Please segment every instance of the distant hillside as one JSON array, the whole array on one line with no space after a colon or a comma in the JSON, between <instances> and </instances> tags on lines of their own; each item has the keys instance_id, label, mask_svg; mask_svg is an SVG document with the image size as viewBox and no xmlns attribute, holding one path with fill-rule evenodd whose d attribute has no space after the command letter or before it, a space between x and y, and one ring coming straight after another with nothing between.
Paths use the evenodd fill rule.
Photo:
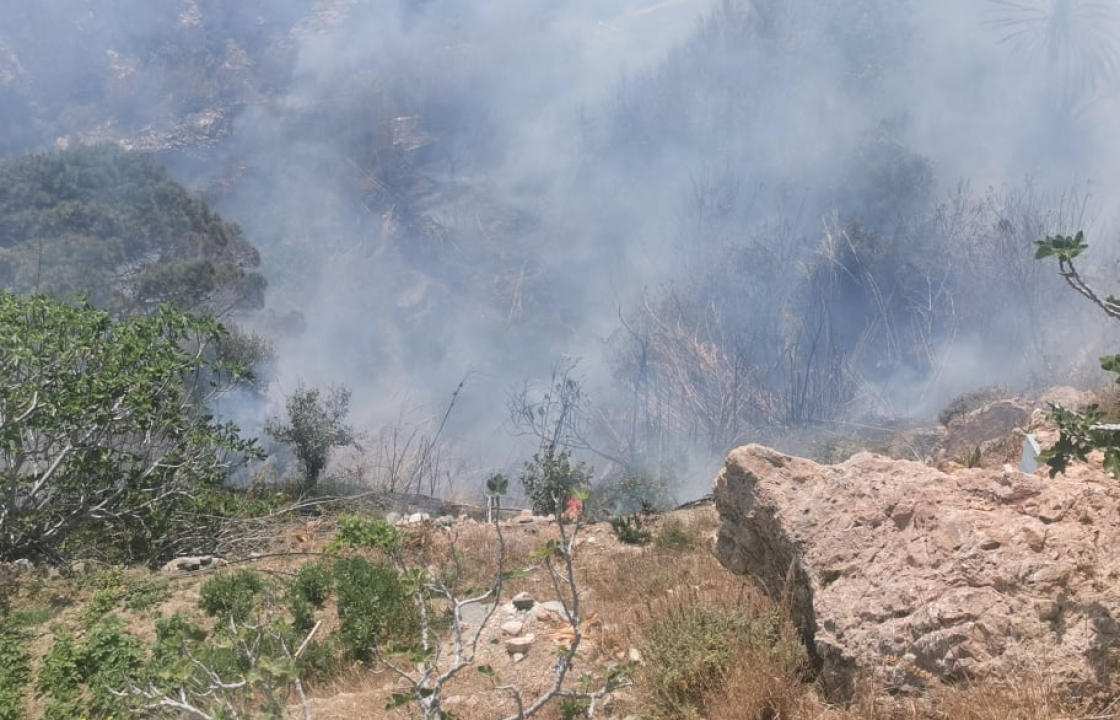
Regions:
<instances>
[{"instance_id":1,"label":"distant hillside","mask_svg":"<svg viewBox=\"0 0 1120 720\"><path fill-rule=\"evenodd\" d=\"M62 297L85 293L93 304L127 314L145 313L163 302L210 313L262 307L265 279L256 271L260 257L236 225L227 222L169 177L167 171L151 157L104 146L28 155L0 163L0 286L19 292L43 291Z\"/></svg>"}]
</instances>

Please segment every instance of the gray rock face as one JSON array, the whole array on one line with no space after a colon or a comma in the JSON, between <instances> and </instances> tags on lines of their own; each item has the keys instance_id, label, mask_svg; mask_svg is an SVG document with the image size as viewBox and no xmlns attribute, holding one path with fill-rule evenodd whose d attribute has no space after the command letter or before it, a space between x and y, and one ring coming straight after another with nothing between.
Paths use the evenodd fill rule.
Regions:
<instances>
[{"instance_id":1,"label":"gray rock face","mask_svg":"<svg viewBox=\"0 0 1120 720\"><path fill-rule=\"evenodd\" d=\"M789 596L793 615L831 695L847 697L859 672L872 673L889 688L918 688L930 674L944 681L1009 677L1044 664L1048 677L1061 686L1087 693L1115 693L1120 683L1120 483L1086 466L1055 479L1021 473L976 469L945 473L925 465L862 453L841 464L827 467L753 444L733 451L715 484L716 505L722 520L715 551L721 563L734 572L750 576L773 597Z\"/></svg>"}]
</instances>

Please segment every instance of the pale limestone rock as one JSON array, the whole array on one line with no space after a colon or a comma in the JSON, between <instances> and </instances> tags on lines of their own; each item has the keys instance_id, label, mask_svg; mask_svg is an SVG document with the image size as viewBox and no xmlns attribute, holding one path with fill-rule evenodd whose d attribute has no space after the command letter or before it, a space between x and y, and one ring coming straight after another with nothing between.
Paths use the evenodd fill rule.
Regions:
<instances>
[{"instance_id":1,"label":"pale limestone rock","mask_svg":"<svg viewBox=\"0 0 1120 720\"><path fill-rule=\"evenodd\" d=\"M857 673L867 671L888 687L904 690L920 687L929 674L947 681L993 678L1000 681L1045 663L1048 680L1078 693L1106 695L1120 690L1120 485L1093 466L1079 465L1057 478L987 469L961 469L949 474L919 463L861 453L840 465L824 466L754 444L732 451L715 485L716 503L722 522L714 552L731 571L750 576L777 598L788 592L792 617L802 632L828 693L850 696Z\"/></svg>"}]
</instances>

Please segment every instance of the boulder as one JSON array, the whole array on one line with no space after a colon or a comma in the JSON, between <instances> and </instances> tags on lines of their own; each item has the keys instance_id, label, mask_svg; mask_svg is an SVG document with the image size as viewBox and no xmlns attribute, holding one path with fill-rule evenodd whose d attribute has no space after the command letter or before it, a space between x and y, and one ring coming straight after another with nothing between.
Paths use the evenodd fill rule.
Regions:
<instances>
[{"instance_id":1,"label":"boulder","mask_svg":"<svg viewBox=\"0 0 1120 720\"><path fill-rule=\"evenodd\" d=\"M869 674L893 690L919 690L931 676L945 682L990 678L1005 679L1043 667L1054 684L1078 693L1113 693L1120 689L1120 492L1117 481L1085 465L1055 479L1008 470L963 469L949 474L919 463L860 453L840 465L824 466L756 445L733 450L714 486L721 523L714 552L730 571L752 577L764 592L787 603L828 693L840 700L851 696L858 675Z\"/></svg>"},{"instance_id":2,"label":"boulder","mask_svg":"<svg viewBox=\"0 0 1120 720\"><path fill-rule=\"evenodd\" d=\"M1012 398L989 403L974 410L953 417L946 426L947 432L944 442L944 450L950 458L964 456L976 448L984 449L985 444L999 440L1027 427L1031 419L1032 405L1023 399ZM1021 442L1021 436L1015 442Z\"/></svg>"},{"instance_id":3,"label":"boulder","mask_svg":"<svg viewBox=\"0 0 1120 720\"><path fill-rule=\"evenodd\" d=\"M216 556L202 555L204 556L187 556L174 559L166 563L162 568L162 572L166 573L185 572L192 572L197 571L203 568L214 568L221 567L227 564L225 560Z\"/></svg>"}]
</instances>

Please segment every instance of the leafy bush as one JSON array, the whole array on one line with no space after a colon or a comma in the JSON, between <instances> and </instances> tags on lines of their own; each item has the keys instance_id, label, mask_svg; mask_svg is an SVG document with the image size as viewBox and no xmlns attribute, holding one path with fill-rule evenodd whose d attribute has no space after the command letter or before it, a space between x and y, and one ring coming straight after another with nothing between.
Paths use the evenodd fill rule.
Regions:
<instances>
[{"instance_id":1,"label":"leafy bush","mask_svg":"<svg viewBox=\"0 0 1120 720\"><path fill-rule=\"evenodd\" d=\"M254 609L252 622L242 624L234 620L216 623L210 635L184 616L179 615L157 622L157 639L145 685L140 688L142 692L156 692L145 700L170 698L189 702L202 713L215 717L246 717L278 719L284 716L291 683L299 676L298 662L291 656L299 636L274 613L268 595L258 595L259 605Z\"/></svg>"},{"instance_id":2,"label":"leafy bush","mask_svg":"<svg viewBox=\"0 0 1120 720\"><path fill-rule=\"evenodd\" d=\"M353 516L340 518L339 525L339 530L332 544L335 548L340 547L375 549L391 554L396 548L400 538L397 529L389 523L383 520L370 519Z\"/></svg>"},{"instance_id":3,"label":"leafy bush","mask_svg":"<svg viewBox=\"0 0 1120 720\"><path fill-rule=\"evenodd\" d=\"M239 622L243 622L252 616L258 605L259 598L264 590L264 585L259 574L250 570L240 570L235 572L216 576L206 581L200 589L199 607L210 616L221 620L230 619Z\"/></svg>"},{"instance_id":4,"label":"leafy bush","mask_svg":"<svg viewBox=\"0 0 1120 720\"><path fill-rule=\"evenodd\" d=\"M572 462L570 450L558 448L555 443L545 443L539 452L535 453L531 461L525 463L520 479L533 511L536 515L561 514L577 489L588 487L591 476L591 468L582 462Z\"/></svg>"},{"instance_id":5,"label":"leafy bush","mask_svg":"<svg viewBox=\"0 0 1120 720\"><path fill-rule=\"evenodd\" d=\"M329 596L332 584L331 576L328 568L318 563L308 563L301 567L293 583L292 592L306 600L317 608L321 608Z\"/></svg>"},{"instance_id":6,"label":"leafy bush","mask_svg":"<svg viewBox=\"0 0 1120 720\"><path fill-rule=\"evenodd\" d=\"M81 670L89 688L89 709L92 716L98 718L118 718L131 716L129 698L121 697L115 693L136 683L145 659L140 640L126 631L124 620L114 615L107 615L96 622L90 631L81 654Z\"/></svg>"},{"instance_id":7,"label":"leafy bush","mask_svg":"<svg viewBox=\"0 0 1120 720\"><path fill-rule=\"evenodd\" d=\"M154 564L175 552L174 542L179 535L190 536L192 518L177 512L192 499L222 486L232 455L257 452L254 443L242 439L236 427L217 423L204 409L199 390L190 379L205 371L215 384L219 376L232 380L241 375L241 368L212 366L191 348L203 348L225 332L218 322L163 307L156 315L115 322L109 314L86 305L64 305L45 297L22 297L0 290L0 337L4 337L4 353L0 354L0 418L0 456L22 453L21 462L12 462L13 472L0 475L0 492L22 500L0 518L0 557L66 558L72 544L87 553L91 547L122 560L144 559Z\"/></svg>"},{"instance_id":8,"label":"leafy bush","mask_svg":"<svg viewBox=\"0 0 1120 720\"><path fill-rule=\"evenodd\" d=\"M375 647L408 647L415 642L419 628L419 616L410 592L396 571L391 568L371 562L359 556L339 558L334 566L338 613L340 621L340 638L349 655L355 659L369 660Z\"/></svg>"},{"instance_id":9,"label":"leafy bush","mask_svg":"<svg viewBox=\"0 0 1120 720\"><path fill-rule=\"evenodd\" d=\"M301 567L289 589L289 608L291 612L295 629L303 633L309 632L315 625L315 610L321 608L331 593L333 582L329 568L319 563L308 563Z\"/></svg>"},{"instance_id":10,"label":"leafy bush","mask_svg":"<svg viewBox=\"0 0 1120 720\"><path fill-rule=\"evenodd\" d=\"M333 448L354 444L354 431L345 421L348 414L351 394L349 389L343 386L330 387L325 395L317 388L308 389L301 386L286 399L287 419L273 418L268 421L266 430L276 441L289 445L297 458L302 471L300 492L307 492L316 486L326 466Z\"/></svg>"},{"instance_id":11,"label":"leafy bush","mask_svg":"<svg viewBox=\"0 0 1120 720\"><path fill-rule=\"evenodd\" d=\"M0 720L20 720L25 716L24 707L24 692L30 678L30 658L28 650L29 635L23 630L12 627L6 622L0 625Z\"/></svg>"},{"instance_id":12,"label":"leafy bush","mask_svg":"<svg viewBox=\"0 0 1120 720\"><path fill-rule=\"evenodd\" d=\"M1039 459L1049 465L1051 477L1066 470L1071 460L1086 461L1091 451L1100 450L1104 456L1104 469L1115 477L1120 478L1120 425L1110 423L1098 405L1094 404L1079 412L1052 405L1049 417L1059 427L1059 440L1039 455ZM1084 282L1073 262L1087 247L1082 231L1073 236L1050 236L1036 242L1036 259L1056 257L1061 275L1071 287L1115 320L1120 320L1120 300L1111 295L1103 298ZM1120 386L1120 354L1100 357L1100 368L1116 375L1116 383Z\"/></svg>"},{"instance_id":13,"label":"leafy bush","mask_svg":"<svg viewBox=\"0 0 1120 720\"><path fill-rule=\"evenodd\" d=\"M46 710L46 717L67 717L66 713L76 710L70 717L80 716L80 704L77 700L86 676L83 670L83 649L69 632L57 631L53 643L38 669L37 690L52 699Z\"/></svg>"},{"instance_id":14,"label":"leafy bush","mask_svg":"<svg viewBox=\"0 0 1120 720\"><path fill-rule=\"evenodd\" d=\"M637 545L646 545L653 535L647 530L643 528L643 523L640 515L634 514L632 515L616 517L611 519L610 524L616 538L623 543Z\"/></svg>"},{"instance_id":15,"label":"leafy bush","mask_svg":"<svg viewBox=\"0 0 1120 720\"><path fill-rule=\"evenodd\" d=\"M166 600L170 594L168 581L156 580L145 580L130 585L125 592L123 600L124 606L129 610L136 612L147 610L158 605Z\"/></svg>"},{"instance_id":16,"label":"leafy bush","mask_svg":"<svg viewBox=\"0 0 1120 720\"><path fill-rule=\"evenodd\" d=\"M678 518L664 518L660 523L654 537L654 544L657 549L665 551L678 551L690 549L696 546L699 541L699 534L695 528L689 526Z\"/></svg>"},{"instance_id":17,"label":"leafy bush","mask_svg":"<svg viewBox=\"0 0 1120 720\"><path fill-rule=\"evenodd\" d=\"M590 701L582 698L563 698L557 704L557 710L562 720L575 720L576 718L585 717L590 705Z\"/></svg>"}]
</instances>

